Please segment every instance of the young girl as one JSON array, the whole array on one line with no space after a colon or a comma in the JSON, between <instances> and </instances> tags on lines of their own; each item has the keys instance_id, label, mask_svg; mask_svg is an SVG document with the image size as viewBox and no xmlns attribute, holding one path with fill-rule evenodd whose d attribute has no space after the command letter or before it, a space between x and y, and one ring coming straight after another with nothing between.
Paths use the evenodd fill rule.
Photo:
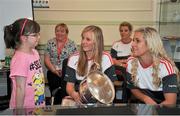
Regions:
<instances>
[{"instance_id":1,"label":"young girl","mask_svg":"<svg viewBox=\"0 0 180 116\"><path fill-rule=\"evenodd\" d=\"M40 27L38 23L34 21L24 18L25 19L20 19L16 20L13 24L5 26L4 31L4 38L6 46L6 48L11 48L15 49L15 52L12 58L10 68L10 76L12 84L12 90L10 102L10 108L32 108L36 106L44 106L45 104L45 99L44 90L45 86L44 81L44 77L41 63L39 55L35 48L38 44L38 42L40 38Z\"/></svg>"}]
</instances>

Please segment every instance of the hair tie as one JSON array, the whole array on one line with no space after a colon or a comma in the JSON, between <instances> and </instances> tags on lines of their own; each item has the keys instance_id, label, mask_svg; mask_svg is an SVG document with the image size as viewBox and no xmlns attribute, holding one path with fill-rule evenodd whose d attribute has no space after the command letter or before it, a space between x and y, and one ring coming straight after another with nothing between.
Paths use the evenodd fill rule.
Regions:
<instances>
[{"instance_id":1,"label":"hair tie","mask_svg":"<svg viewBox=\"0 0 180 116\"><path fill-rule=\"evenodd\" d=\"M20 35L22 36L22 33L26 24L27 20L27 17L24 21L23 25L21 29Z\"/></svg>"}]
</instances>

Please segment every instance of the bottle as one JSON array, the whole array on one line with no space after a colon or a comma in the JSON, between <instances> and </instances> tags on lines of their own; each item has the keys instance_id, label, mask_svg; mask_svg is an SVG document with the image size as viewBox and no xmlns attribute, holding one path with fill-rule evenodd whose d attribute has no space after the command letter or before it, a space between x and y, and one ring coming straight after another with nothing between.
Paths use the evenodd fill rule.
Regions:
<instances>
[{"instance_id":1,"label":"bottle","mask_svg":"<svg viewBox=\"0 0 180 116\"><path fill-rule=\"evenodd\" d=\"M11 57L10 56L6 56L5 59L5 66L8 67L10 66Z\"/></svg>"}]
</instances>

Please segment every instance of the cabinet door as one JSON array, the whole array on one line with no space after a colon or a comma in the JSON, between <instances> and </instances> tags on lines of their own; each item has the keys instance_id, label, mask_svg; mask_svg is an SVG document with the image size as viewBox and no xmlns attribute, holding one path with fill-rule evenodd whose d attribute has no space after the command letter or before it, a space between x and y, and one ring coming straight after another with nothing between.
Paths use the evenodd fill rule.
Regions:
<instances>
[{"instance_id":1,"label":"cabinet door","mask_svg":"<svg viewBox=\"0 0 180 116\"><path fill-rule=\"evenodd\" d=\"M161 36L165 37L169 37L173 36L174 37L180 37L180 0L161 0L160 5L160 16L159 29ZM176 2L173 2L174 1Z\"/></svg>"}]
</instances>

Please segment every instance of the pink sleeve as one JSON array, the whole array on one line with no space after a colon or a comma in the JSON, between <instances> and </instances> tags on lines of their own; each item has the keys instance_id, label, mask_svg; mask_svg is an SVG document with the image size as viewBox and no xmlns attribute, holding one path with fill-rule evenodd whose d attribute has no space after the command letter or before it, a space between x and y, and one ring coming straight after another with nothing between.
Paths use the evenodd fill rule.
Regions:
<instances>
[{"instance_id":1,"label":"pink sleeve","mask_svg":"<svg viewBox=\"0 0 180 116\"><path fill-rule=\"evenodd\" d=\"M11 62L10 70L11 70L10 76L11 78L15 76L20 76L27 77L28 73L28 66L29 68L28 63L29 63L28 58L19 54L20 55L16 54L13 58Z\"/></svg>"}]
</instances>

